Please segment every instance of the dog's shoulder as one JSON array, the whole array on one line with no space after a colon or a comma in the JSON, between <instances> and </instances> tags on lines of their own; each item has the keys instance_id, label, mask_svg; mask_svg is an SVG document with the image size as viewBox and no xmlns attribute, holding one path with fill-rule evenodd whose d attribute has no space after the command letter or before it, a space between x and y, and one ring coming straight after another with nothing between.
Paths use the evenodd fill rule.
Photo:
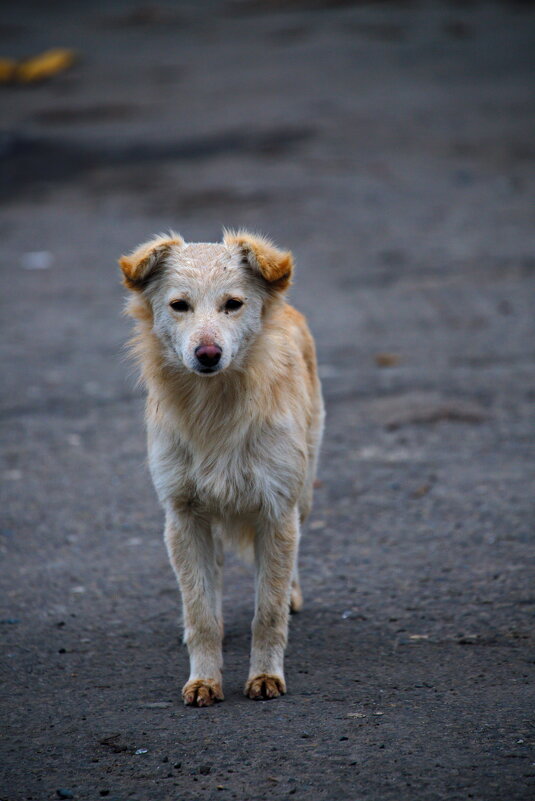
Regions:
<instances>
[{"instance_id":1,"label":"dog's shoulder","mask_svg":"<svg viewBox=\"0 0 535 801\"><path fill-rule=\"evenodd\" d=\"M309 379L315 383L317 379L317 369L315 344L305 316L295 308L287 303L283 303L277 311L277 322L281 327L285 335L297 349L300 357L303 359Z\"/></svg>"}]
</instances>

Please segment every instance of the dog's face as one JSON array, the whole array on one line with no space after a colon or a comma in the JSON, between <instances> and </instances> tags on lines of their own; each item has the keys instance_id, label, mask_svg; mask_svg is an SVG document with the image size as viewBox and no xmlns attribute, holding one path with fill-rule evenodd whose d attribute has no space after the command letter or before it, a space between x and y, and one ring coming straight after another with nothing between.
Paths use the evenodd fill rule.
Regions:
<instances>
[{"instance_id":1,"label":"dog's face","mask_svg":"<svg viewBox=\"0 0 535 801\"><path fill-rule=\"evenodd\" d=\"M120 260L126 285L150 308L154 331L164 350L167 363L205 377L213 376L232 366L240 368L249 345L261 330L264 308L289 286L292 269L292 254L276 250L267 240L244 233L226 235L222 244L187 244L178 236L158 237Z\"/></svg>"},{"instance_id":2,"label":"dog's face","mask_svg":"<svg viewBox=\"0 0 535 801\"><path fill-rule=\"evenodd\" d=\"M160 280L146 290L151 301L154 315L154 331L168 349L187 369L204 376L211 376L225 369L232 363L239 364L248 344L260 328L265 293L259 279L241 264L241 255L220 244L191 244L174 248L167 255L165 270Z\"/></svg>"}]
</instances>

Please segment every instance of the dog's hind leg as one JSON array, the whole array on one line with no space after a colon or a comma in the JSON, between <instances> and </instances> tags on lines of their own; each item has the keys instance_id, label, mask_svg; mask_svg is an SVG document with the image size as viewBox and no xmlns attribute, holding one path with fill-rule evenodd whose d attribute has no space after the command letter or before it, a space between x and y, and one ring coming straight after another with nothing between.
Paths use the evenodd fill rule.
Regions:
<instances>
[{"instance_id":1,"label":"dog's hind leg","mask_svg":"<svg viewBox=\"0 0 535 801\"><path fill-rule=\"evenodd\" d=\"M298 526L298 541L295 555L291 581L290 598L290 612L294 614L300 612L303 606L303 599L299 577L298 558L298 551L301 532L301 526ZM301 509L300 511L300 522L302 522Z\"/></svg>"},{"instance_id":2,"label":"dog's hind leg","mask_svg":"<svg viewBox=\"0 0 535 801\"><path fill-rule=\"evenodd\" d=\"M324 416L323 404L320 393L315 398L315 408L314 417L308 435L309 457L306 478L300 496L298 505L300 522L302 526L311 512L319 452L323 432ZM292 578L290 598L290 612L296 613L302 610L303 600L298 571L298 558L296 554Z\"/></svg>"},{"instance_id":3,"label":"dog's hind leg","mask_svg":"<svg viewBox=\"0 0 535 801\"><path fill-rule=\"evenodd\" d=\"M290 598L290 609L291 613L297 613L302 610L303 604L303 600L299 577L298 566L296 557L292 576Z\"/></svg>"},{"instance_id":4,"label":"dog's hind leg","mask_svg":"<svg viewBox=\"0 0 535 801\"><path fill-rule=\"evenodd\" d=\"M222 666L222 646L223 624L221 609L222 554L219 541L213 536L209 523L182 508L169 507L166 517L165 540L172 565L178 580L183 600L184 638L187 645L190 659L190 676L182 691L184 702L191 705L206 706L223 699L221 670Z\"/></svg>"},{"instance_id":5,"label":"dog's hind leg","mask_svg":"<svg viewBox=\"0 0 535 801\"><path fill-rule=\"evenodd\" d=\"M252 645L249 677L245 686L244 693L252 699L273 698L286 692L283 663L288 631L288 601L290 597L292 578L298 545L299 533L299 514L295 506L284 519L275 524L262 521L257 528L255 540L256 586L255 611L252 627Z\"/></svg>"}]
</instances>

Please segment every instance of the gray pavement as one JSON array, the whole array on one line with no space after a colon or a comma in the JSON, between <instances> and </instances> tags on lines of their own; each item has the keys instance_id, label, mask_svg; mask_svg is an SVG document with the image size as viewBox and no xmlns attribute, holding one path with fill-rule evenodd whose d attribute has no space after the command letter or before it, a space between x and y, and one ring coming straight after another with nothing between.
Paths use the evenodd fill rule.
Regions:
<instances>
[{"instance_id":1,"label":"gray pavement","mask_svg":"<svg viewBox=\"0 0 535 801\"><path fill-rule=\"evenodd\" d=\"M60 44L81 53L76 67L42 85L1 87L2 401L1 644L1 801L53 799L61 789L77 799L338 799L350 801L513 801L534 798L533 611L535 284L533 48L535 13L530 3L436 3L218 2L141 5L114 0L108 3L20 3L2 9L1 54L18 58ZM142 395L122 348L129 331L115 259L150 234L173 226L188 240L217 240L223 225L259 229L294 251L298 266L291 300L309 317L317 342L327 408L327 427L314 512L302 539L302 570L306 609L292 620L287 662L288 696L258 704L243 698L252 607L251 569L230 557L226 572L225 703L205 710L184 709L179 699L188 661L178 638L179 598L161 539L162 517L146 470Z\"/></svg>"}]
</instances>

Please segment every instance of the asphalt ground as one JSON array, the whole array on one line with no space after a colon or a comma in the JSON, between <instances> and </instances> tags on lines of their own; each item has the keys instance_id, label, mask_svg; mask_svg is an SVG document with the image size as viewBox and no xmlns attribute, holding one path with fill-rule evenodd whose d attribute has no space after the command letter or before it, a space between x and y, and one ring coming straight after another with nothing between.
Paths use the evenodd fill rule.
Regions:
<instances>
[{"instance_id":1,"label":"asphalt ground","mask_svg":"<svg viewBox=\"0 0 535 801\"><path fill-rule=\"evenodd\" d=\"M533 53L535 13L530 3L209 2L144 5L115 1L107 3L20 3L1 8L0 55L22 58L56 46L73 47L80 56L73 68L41 84L2 86L1 189L2 336L1 713L1 801L64 798L157 801L192 799L337 799L351 801L526 801L534 796L533 613L535 282ZM209 709L185 709L179 699L188 659L179 639L179 595L162 543L162 518L144 461L143 396L122 348L129 332L116 258L155 232L174 226L189 241L218 241L223 225L261 230L295 253L297 266L292 301L308 317L317 342L328 420L314 510L301 542L305 610L292 618L287 661L288 696L271 702L251 702L241 695L247 669L253 590L251 569L229 558L225 588L225 702Z\"/></svg>"}]
</instances>

